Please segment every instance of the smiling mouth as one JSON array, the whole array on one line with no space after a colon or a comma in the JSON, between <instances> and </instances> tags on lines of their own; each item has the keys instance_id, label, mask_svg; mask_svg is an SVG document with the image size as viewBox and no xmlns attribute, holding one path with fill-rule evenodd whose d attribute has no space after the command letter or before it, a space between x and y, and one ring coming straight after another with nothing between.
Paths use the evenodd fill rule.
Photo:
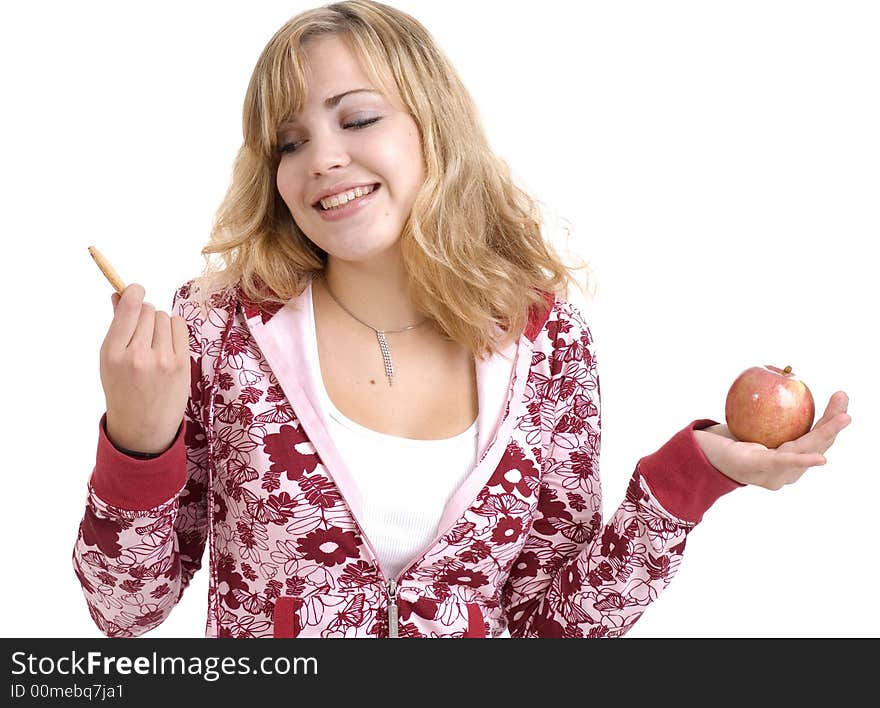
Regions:
<instances>
[{"instance_id":1,"label":"smiling mouth","mask_svg":"<svg viewBox=\"0 0 880 708\"><path fill-rule=\"evenodd\" d=\"M343 207L378 190L381 185L375 184L363 187L359 187L344 193L316 202L313 207L320 211L326 212L330 212Z\"/></svg>"}]
</instances>

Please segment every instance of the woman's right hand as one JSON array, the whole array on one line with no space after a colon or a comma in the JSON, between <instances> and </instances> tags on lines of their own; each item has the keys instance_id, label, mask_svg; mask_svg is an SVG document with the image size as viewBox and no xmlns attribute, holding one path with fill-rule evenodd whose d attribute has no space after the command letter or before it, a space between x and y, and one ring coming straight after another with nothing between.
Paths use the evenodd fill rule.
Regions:
<instances>
[{"instance_id":1,"label":"woman's right hand","mask_svg":"<svg viewBox=\"0 0 880 708\"><path fill-rule=\"evenodd\" d=\"M100 350L100 375L106 401L106 432L111 442L118 447L137 452L156 454L166 451L173 443L183 418L190 391L190 361L188 328L183 318L156 311L153 305L144 301L145 291L140 284L130 284L121 295L113 293L114 316Z\"/></svg>"}]
</instances>

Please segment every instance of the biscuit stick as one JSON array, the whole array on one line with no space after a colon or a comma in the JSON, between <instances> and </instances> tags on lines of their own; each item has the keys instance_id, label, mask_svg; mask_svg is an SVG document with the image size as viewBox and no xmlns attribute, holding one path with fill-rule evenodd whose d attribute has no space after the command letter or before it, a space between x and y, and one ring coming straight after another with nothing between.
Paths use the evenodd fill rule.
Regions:
<instances>
[{"instance_id":1,"label":"biscuit stick","mask_svg":"<svg viewBox=\"0 0 880 708\"><path fill-rule=\"evenodd\" d=\"M104 275L120 296L121 296L126 287L124 283L114 269L102 254L93 246L89 246L88 251Z\"/></svg>"}]
</instances>

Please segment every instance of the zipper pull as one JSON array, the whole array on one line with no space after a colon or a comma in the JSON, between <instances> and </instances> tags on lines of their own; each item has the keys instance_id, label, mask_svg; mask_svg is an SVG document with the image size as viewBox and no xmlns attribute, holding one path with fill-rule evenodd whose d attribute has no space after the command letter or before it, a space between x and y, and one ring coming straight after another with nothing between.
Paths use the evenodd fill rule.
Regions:
<instances>
[{"instance_id":1,"label":"zipper pull","mask_svg":"<svg viewBox=\"0 0 880 708\"><path fill-rule=\"evenodd\" d=\"M388 638L398 638L398 617L397 594L397 587L395 579L390 579L387 587L388 601Z\"/></svg>"}]
</instances>

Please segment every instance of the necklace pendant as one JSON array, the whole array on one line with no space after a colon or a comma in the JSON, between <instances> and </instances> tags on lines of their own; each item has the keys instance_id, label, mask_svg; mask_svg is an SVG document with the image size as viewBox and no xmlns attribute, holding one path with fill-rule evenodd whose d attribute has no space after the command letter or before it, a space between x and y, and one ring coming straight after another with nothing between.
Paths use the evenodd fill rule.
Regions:
<instances>
[{"instance_id":1,"label":"necklace pendant","mask_svg":"<svg viewBox=\"0 0 880 708\"><path fill-rule=\"evenodd\" d=\"M390 386L393 386L394 376L393 363L391 357L390 349L385 336L385 332L381 331L376 331L377 337L381 351L386 375Z\"/></svg>"}]
</instances>

